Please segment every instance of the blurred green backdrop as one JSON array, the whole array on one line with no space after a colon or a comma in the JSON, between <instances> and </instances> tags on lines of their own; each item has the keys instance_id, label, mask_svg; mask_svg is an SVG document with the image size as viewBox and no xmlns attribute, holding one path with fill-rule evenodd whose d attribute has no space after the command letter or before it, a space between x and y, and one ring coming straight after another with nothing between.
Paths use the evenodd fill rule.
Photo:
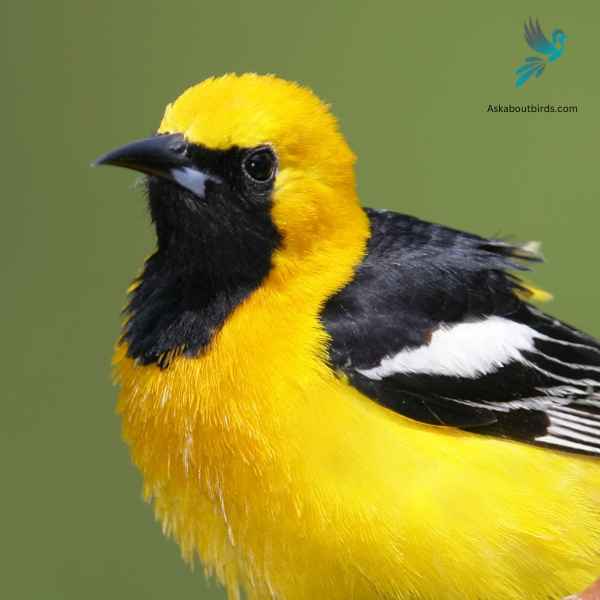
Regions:
<instances>
[{"instance_id":1,"label":"blurred green backdrop","mask_svg":"<svg viewBox=\"0 0 600 600\"><path fill-rule=\"evenodd\" d=\"M213 74L235 71L273 72L309 85L331 104L358 156L360 191L366 205L393 208L484 234L512 234L519 239L543 239L548 261L533 278L557 294L551 311L600 335L600 281L597 276L598 150L600 83L597 60L600 4L552 0L434 3L173 1L119 2L21 2L5 5L2 36L3 110L2 287L3 392L0 447L3 474L0 597L15 599L222 599L222 592L181 563L176 545L163 537L149 507L140 501L140 480L121 441L109 365L126 286L154 244L142 197L129 171L89 169L90 161L112 147L153 132L166 104L187 86ZM546 32L558 26L569 35L565 56L524 89L515 91L512 70L530 53L522 37L522 23L530 15L539 17ZM491 114L487 105L506 102L577 104L577 114Z\"/></svg>"}]
</instances>

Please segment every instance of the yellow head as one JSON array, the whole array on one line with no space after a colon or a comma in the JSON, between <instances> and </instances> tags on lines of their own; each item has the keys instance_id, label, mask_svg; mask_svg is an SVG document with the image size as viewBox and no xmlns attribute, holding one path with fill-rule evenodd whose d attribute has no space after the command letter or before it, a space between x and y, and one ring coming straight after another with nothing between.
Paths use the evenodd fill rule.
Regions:
<instances>
[{"instance_id":1,"label":"yellow head","mask_svg":"<svg viewBox=\"0 0 600 600\"><path fill-rule=\"evenodd\" d=\"M361 252L367 235L366 218L356 199L353 165L355 158L327 107L310 90L275 77L246 74L212 78L188 89L167 108L156 136L117 149L101 158L97 163L123 166L147 173L149 202L158 237L158 250L149 261L130 302L130 319L125 333L132 355L151 360L173 349L203 348L208 342L209 332L217 329L232 309L275 271L283 285L309 273L332 271L348 262L341 255ZM173 322L164 322L167 314L180 322L180 333ZM189 325L190 314L203 316L194 320L196 328ZM320 285L332 293L333 283Z\"/></svg>"},{"instance_id":2,"label":"yellow head","mask_svg":"<svg viewBox=\"0 0 600 600\"><path fill-rule=\"evenodd\" d=\"M214 149L227 149L232 147L251 148L268 143L275 149L279 159L279 176L293 169L302 172L306 178L316 179L325 184L352 186L354 156L338 129L337 123L325 104L309 89L271 75L261 76L254 74L235 75L231 74L216 78L210 78L188 89L173 103L168 105L159 129L159 133L182 133L190 142Z\"/></svg>"},{"instance_id":3,"label":"yellow head","mask_svg":"<svg viewBox=\"0 0 600 600\"><path fill-rule=\"evenodd\" d=\"M324 224L334 227L346 203L355 203L354 155L338 128L337 122L324 103L309 89L271 75L261 76L255 74L229 75L208 79L188 89L173 103L167 106L159 131L161 133L182 133L191 142L211 149L252 148L267 145L273 148L278 160L273 197L273 220L291 250L297 241L303 250L311 241L311 232L320 237L326 234ZM332 198L327 192L332 189L336 191Z\"/></svg>"}]
</instances>

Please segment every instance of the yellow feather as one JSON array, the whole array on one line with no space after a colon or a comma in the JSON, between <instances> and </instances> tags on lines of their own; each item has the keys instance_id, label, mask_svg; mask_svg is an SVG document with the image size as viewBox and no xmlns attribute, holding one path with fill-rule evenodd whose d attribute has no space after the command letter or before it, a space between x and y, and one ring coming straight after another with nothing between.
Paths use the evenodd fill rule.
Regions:
<instances>
[{"instance_id":1,"label":"yellow feather","mask_svg":"<svg viewBox=\"0 0 600 600\"><path fill-rule=\"evenodd\" d=\"M232 313L203 355L192 358L174 354L167 369L136 364L120 344L114 358L124 436L144 477L145 497L152 500L165 532L177 540L187 561L198 555L207 569L227 587L230 600L237 600L242 586L250 600L371 600L375 598L405 600L545 600L581 590L600 573L600 461L414 422L373 403L335 375L326 364L328 338L318 318L324 300L347 282L364 252L369 226L354 192L353 156L326 108L307 90L280 80L251 75L210 80L185 92L166 112L160 131L182 131L193 141L217 148L273 143L281 160L272 213L285 241L265 282Z\"/></svg>"},{"instance_id":2,"label":"yellow feather","mask_svg":"<svg viewBox=\"0 0 600 600\"><path fill-rule=\"evenodd\" d=\"M553 299L553 294L530 283L521 280L520 282L521 288L517 290L517 296L524 300L538 302L542 303L550 301Z\"/></svg>"}]
</instances>

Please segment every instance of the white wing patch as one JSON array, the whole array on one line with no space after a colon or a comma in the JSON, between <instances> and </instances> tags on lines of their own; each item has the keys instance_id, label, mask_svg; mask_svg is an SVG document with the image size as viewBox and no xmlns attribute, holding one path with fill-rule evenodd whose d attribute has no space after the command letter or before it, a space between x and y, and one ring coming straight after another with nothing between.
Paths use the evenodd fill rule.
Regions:
<instances>
[{"instance_id":1,"label":"white wing patch","mask_svg":"<svg viewBox=\"0 0 600 600\"><path fill-rule=\"evenodd\" d=\"M582 350L600 353L599 348L585 343L583 335L579 343L549 336L525 324L497 316L451 325L443 325L434 331L429 344L387 356L375 367L356 371L374 381L401 374L415 374L473 379L496 372L511 362L516 362L556 382L556 385L534 388L536 395L500 402L447 398L451 401L504 413L516 410L543 411L549 421L545 433L534 438L536 442L562 449L600 455L600 376L591 379L589 374L600 373L600 364L582 364L558 358L540 350L535 344L536 340L571 348L575 354ZM551 372L552 365L573 371L572 377ZM538 357L546 362L547 369L535 363ZM585 371L588 376L577 377L578 372Z\"/></svg>"},{"instance_id":2,"label":"white wing patch","mask_svg":"<svg viewBox=\"0 0 600 600\"><path fill-rule=\"evenodd\" d=\"M380 380L394 374L414 374L443 375L475 379L480 376L491 373L512 361L526 363L521 351L535 352L534 340L542 336L531 327L502 317L493 316L482 320L466 322L450 326L442 326L433 332L431 340L428 345L409 350L404 350L392 356L385 357L377 367L357 371L369 379Z\"/></svg>"}]
</instances>

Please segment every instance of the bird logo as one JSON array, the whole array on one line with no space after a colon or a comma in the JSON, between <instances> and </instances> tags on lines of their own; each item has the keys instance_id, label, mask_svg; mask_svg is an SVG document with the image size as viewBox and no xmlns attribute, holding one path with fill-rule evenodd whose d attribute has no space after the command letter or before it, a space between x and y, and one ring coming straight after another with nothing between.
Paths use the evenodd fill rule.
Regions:
<instances>
[{"instance_id":1,"label":"bird logo","mask_svg":"<svg viewBox=\"0 0 600 600\"><path fill-rule=\"evenodd\" d=\"M517 89L521 87L533 76L539 78L545 70L548 63L554 62L563 55L567 38L566 34L560 29L555 29L552 33L552 42L549 41L543 32L537 18L535 24L530 16L528 23L526 20L524 27L524 37L529 47L533 50L543 55L541 56L531 56L526 58L524 63L515 70L517 77L515 82Z\"/></svg>"}]
</instances>

